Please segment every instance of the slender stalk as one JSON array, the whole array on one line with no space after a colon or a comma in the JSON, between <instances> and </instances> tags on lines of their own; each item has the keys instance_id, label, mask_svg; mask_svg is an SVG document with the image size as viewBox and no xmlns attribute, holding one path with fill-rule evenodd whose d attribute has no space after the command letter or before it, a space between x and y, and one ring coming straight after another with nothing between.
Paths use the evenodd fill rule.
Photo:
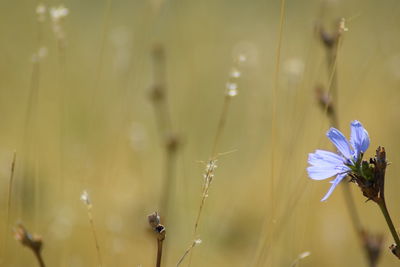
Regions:
<instances>
[{"instance_id":1,"label":"slender stalk","mask_svg":"<svg viewBox=\"0 0 400 267\"><path fill-rule=\"evenodd\" d=\"M217 129L213 143L211 153L211 157L208 163L205 175L202 192L202 197L197 215L195 222L193 233L193 240L195 240L197 236L199 223L202 213L208 194L213 178L214 173L216 166L216 162L218 155L217 150L218 152L218 147L223 131L224 131L230 106L232 96L226 93L224 100L220 117L219 118L217 126ZM189 252L189 259L188 266L190 266L192 261L192 248L188 249L182 258L182 261Z\"/></svg>"},{"instance_id":2,"label":"slender stalk","mask_svg":"<svg viewBox=\"0 0 400 267\"><path fill-rule=\"evenodd\" d=\"M220 116L218 124L217 129L212 148L211 157L211 158L215 160L217 156L217 151L218 145L220 141L226 122L229 109L231 101L231 97L227 95L226 94L222 109L221 116Z\"/></svg>"},{"instance_id":3,"label":"slender stalk","mask_svg":"<svg viewBox=\"0 0 400 267\"><path fill-rule=\"evenodd\" d=\"M211 160L209 160L209 164L215 164L216 159L218 155L217 156L217 151L218 145L224 129L226 122L231 100L232 97L226 96L224 101L220 118L218 124L217 129L212 148L211 156ZM210 175L213 175L214 168L207 170L205 179L205 183L203 184L203 188L202 197L195 223L194 227L193 238L196 238L199 223L203 208L208 194L212 177L210 181ZM210 183L207 183L208 180Z\"/></svg>"},{"instance_id":4,"label":"slender stalk","mask_svg":"<svg viewBox=\"0 0 400 267\"><path fill-rule=\"evenodd\" d=\"M176 265L176 267L180 267L179 266L183 261L189 253L196 245L197 243L198 245L198 241L194 240L193 242L186 250L179 260Z\"/></svg>"},{"instance_id":5,"label":"slender stalk","mask_svg":"<svg viewBox=\"0 0 400 267\"><path fill-rule=\"evenodd\" d=\"M15 169L16 157L16 153L14 150L13 159L11 165L9 181L8 188L7 198L6 217L6 221L4 233L3 256L2 262L5 258L7 254L7 235L9 224L10 219L11 202L13 185L14 173Z\"/></svg>"},{"instance_id":6,"label":"slender stalk","mask_svg":"<svg viewBox=\"0 0 400 267\"><path fill-rule=\"evenodd\" d=\"M348 211L349 214L351 219L352 225L354 229L361 239L363 239L364 230L361 223L358 211L357 210L354 200L353 195L350 190L349 185L348 183L344 182L342 187L346 204Z\"/></svg>"},{"instance_id":7,"label":"slender stalk","mask_svg":"<svg viewBox=\"0 0 400 267\"><path fill-rule=\"evenodd\" d=\"M162 254L163 246L163 240L158 239L157 242L157 260L156 267L160 267L161 265Z\"/></svg>"},{"instance_id":8,"label":"slender stalk","mask_svg":"<svg viewBox=\"0 0 400 267\"><path fill-rule=\"evenodd\" d=\"M93 217L92 215L91 208L92 207L88 206L88 215L89 221L91 228L95 244L96 251L98 260L98 266L101 267L103 266L102 261L102 260L99 243L96 230L94 223Z\"/></svg>"},{"instance_id":9,"label":"slender stalk","mask_svg":"<svg viewBox=\"0 0 400 267\"><path fill-rule=\"evenodd\" d=\"M34 249L34 254L38 262L40 267L45 267L45 264L40 252L41 251L35 250Z\"/></svg>"},{"instance_id":10,"label":"slender stalk","mask_svg":"<svg viewBox=\"0 0 400 267\"><path fill-rule=\"evenodd\" d=\"M392 221L391 217L387 208L385 199L380 197L377 203L381 210L388 226L394 240L398 248L399 246L400 248L400 239L395 227Z\"/></svg>"},{"instance_id":11,"label":"slender stalk","mask_svg":"<svg viewBox=\"0 0 400 267\"><path fill-rule=\"evenodd\" d=\"M172 189L175 181L176 155L177 149L179 145L179 138L174 133L169 107L166 82L166 62L164 48L160 45L156 45L153 50L152 54L153 64L153 74L154 84L151 89L151 98L154 108L161 141L165 151L164 160L164 173L162 189L162 195L160 199L160 206L159 210L164 214L164 222L168 216L169 203L172 193Z\"/></svg>"},{"instance_id":12,"label":"slender stalk","mask_svg":"<svg viewBox=\"0 0 400 267\"><path fill-rule=\"evenodd\" d=\"M257 264L261 264L262 259L266 249L270 247L265 236L267 232L267 224L271 222L271 232L274 232L275 208L275 171L276 149L276 144L277 142L276 137L277 97L279 80L281 59L281 51L283 39L283 33L285 17L286 0L280 0L280 17L279 24L278 41L276 49L276 57L274 77L274 82L272 92L272 107L271 130L271 146L270 179L270 195L271 215L268 219L266 215L265 217L260 237L260 241L258 245L254 259L253 265ZM273 262L273 259L270 260Z\"/></svg>"}]
</instances>

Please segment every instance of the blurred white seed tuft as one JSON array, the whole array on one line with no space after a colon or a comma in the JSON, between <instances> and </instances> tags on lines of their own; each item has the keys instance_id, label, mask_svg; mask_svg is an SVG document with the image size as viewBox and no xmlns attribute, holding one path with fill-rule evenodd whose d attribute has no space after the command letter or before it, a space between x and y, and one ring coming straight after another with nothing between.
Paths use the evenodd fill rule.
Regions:
<instances>
[{"instance_id":1,"label":"blurred white seed tuft","mask_svg":"<svg viewBox=\"0 0 400 267\"><path fill-rule=\"evenodd\" d=\"M84 190L81 195L80 198L83 203L87 206L90 207L92 205L90 199L88 192L85 190Z\"/></svg>"},{"instance_id":2,"label":"blurred white seed tuft","mask_svg":"<svg viewBox=\"0 0 400 267\"><path fill-rule=\"evenodd\" d=\"M69 13L69 9L61 5L62 6L55 7L51 7L49 11L52 21L53 31L57 40L60 42L61 47L65 47L65 34L64 30L62 26L62 22Z\"/></svg>"},{"instance_id":3,"label":"blurred white seed tuft","mask_svg":"<svg viewBox=\"0 0 400 267\"><path fill-rule=\"evenodd\" d=\"M247 61L247 57L243 54L240 54L238 57L239 62L242 62L240 63L245 62Z\"/></svg>"},{"instance_id":4,"label":"blurred white seed tuft","mask_svg":"<svg viewBox=\"0 0 400 267\"><path fill-rule=\"evenodd\" d=\"M230 76L230 77L235 78L239 78L241 76L241 72L237 69L235 68L233 69L232 70Z\"/></svg>"},{"instance_id":5,"label":"blurred white seed tuft","mask_svg":"<svg viewBox=\"0 0 400 267\"><path fill-rule=\"evenodd\" d=\"M36 12L38 19L39 22L44 22L46 19L46 14L47 10L46 6L42 3L39 3L37 7L36 8Z\"/></svg>"},{"instance_id":6,"label":"blurred white seed tuft","mask_svg":"<svg viewBox=\"0 0 400 267\"><path fill-rule=\"evenodd\" d=\"M233 97L237 95L238 95L238 86L237 79L241 77L240 64L246 61L246 56L243 54L239 54L236 59L235 59L233 68L230 72L228 81L226 84L226 95L229 97Z\"/></svg>"},{"instance_id":7,"label":"blurred white seed tuft","mask_svg":"<svg viewBox=\"0 0 400 267\"><path fill-rule=\"evenodd\" d=\"M58 22L63 19L69 14L69 10L62 5L61 5L57 7L51 7L49 11L50 13L51 19L52 17L53 22Z\"/></svg>"},{"instance_id":8,"label":"blurred white seed tuft","mask_svg":"<svg viewBox=\"0 0 400 267\"><path fill-rule=\"evenodd\" d=\"M307 251L304 252L298 255L300 256L297 258L302 259L303 259L311 255L311 252Z\"/></svg>"},{"instance_id":9,"label":"blurred white seed tuft","mask_svg":"<svg viewBox=\"0 0 400 267\"><path fill-rule=\"evenodd\" d=\"M45 58L47 56L48 52L48 51L47 47L43 47L45 46L41 47L40 47L38 51L32 55L32 59L31 57L32 62L38 62Z\"/></svg>"},{"instance_id":10,"label":"blurred white seed tuft","mask_svg":"<svg viewBox=\"0 0 400 267\"><path fill-rule=\"evenodd\" d=\"M347 32L349 30L346 26L345 18L341 18L339 25L339 29L340 33Z\"/></svg>"}]
</instances>

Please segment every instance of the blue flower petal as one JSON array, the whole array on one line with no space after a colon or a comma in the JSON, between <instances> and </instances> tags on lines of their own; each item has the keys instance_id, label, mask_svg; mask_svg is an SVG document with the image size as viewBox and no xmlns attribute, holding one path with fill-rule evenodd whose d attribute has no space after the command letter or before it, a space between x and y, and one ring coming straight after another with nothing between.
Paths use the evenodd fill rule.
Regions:
<instances>
[{"instance_id":1,"label":"blue flower petal","mask_svg":"<svg viewBox=\"0 0 400 267\"><path fill-rule=\"evenodd\" d=\"M344 178L346 177L347 173L341 173L343 174L339 174L333 181L329 182L333 184L332 185L326 194L322 199L321 201L326 201L332 193L333 191L336 187L343 179Z\"/></svg>"},{"instance_id":2,"label":"blue flower petal","mask_svg":"<svg viewBox=\"0 0 400 267\"><path fill-rule=\"evenodd\" d=\"M348 142L343 134L338 130L334 128L329 128L331 129L327 132L327 136L340 152L345 158L350 159L351 159L353 155L353 151L352 151Z\"/></svg>"},{"instance_id":3,"label":"blue flower petal","mask_svg":"<svg viewBox=\"0 0 400 267\"><path fill-rule=\"evenodd\" d=\"M336 166L311 166L307 168L308 174L308 176L312 179L317 180L321 180L329 178L338 174L342 170L338 170Z\"/></svg>"},{"instance_id":4,"label":"blue flower petal","mask_svg":"<svg viewBox=\"0 0 400 267\"><path fill-rule=\"evenodd\" d=\"M315 153L310 153L308 158L308 162L310 165L317 166L322 166L320 165L327 166L336 166L341 165L344 163L344 159L340 156L332 152L328 151L320 150L316 150Z\"/></svg>"},{"instance_id":5,"label":"blue flower petal","mask_svg":"<svg viewBox=\"0 0 400 267\"><path fill-rule=\"evenodd\" d=\"M351 123L351 133L350 142L354 149L356 154L355 155L356 159L358 157L360 153L364 153L368 148L370 143L368 132L367 132L359 121L356 120Z\"/></svg>"}]
</instances>

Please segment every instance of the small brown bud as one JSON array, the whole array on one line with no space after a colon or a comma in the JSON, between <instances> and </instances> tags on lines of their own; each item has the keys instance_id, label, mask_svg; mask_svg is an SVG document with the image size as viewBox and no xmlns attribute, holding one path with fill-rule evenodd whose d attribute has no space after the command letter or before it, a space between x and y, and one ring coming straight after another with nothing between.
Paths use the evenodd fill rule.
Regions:
<instances>
[{"instance_id":1,"label":"small brown bud","mask_svg":"<svg viewBox=\"0 0 400 267\"><path fill-rule=\"evenodd\" d=\"M14 233L15 239L21 242L21 244L29 248L35 252L36 253L40 253L43 244L42 239L41 237L35 235L31 235L24 227L22 224L18 224L16 230L15 228Z\"/></svg>"},{"instance_id":2,"label":"small brown bud","mask_svg":"<svg viewBox=\"0 0 400 267\"><path fill-rule=\"evenodd\" d=\"M149 215L148 216L148 221L151 227L154 229L160 224L160 217L157 212L155 212Z\"/></svg>"}]
</instances>

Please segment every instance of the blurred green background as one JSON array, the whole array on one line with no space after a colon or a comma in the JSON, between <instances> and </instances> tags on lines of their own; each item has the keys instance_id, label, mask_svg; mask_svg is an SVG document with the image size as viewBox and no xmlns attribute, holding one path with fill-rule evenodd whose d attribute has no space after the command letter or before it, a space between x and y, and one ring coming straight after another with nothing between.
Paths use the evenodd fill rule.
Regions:
<instances>
[{"instance_id":1,"label":"blurred green background","mask_svg":"<svg viewBox=\"0 0 400 267\"><path fill-rule=\"evenodd\" d=\"M36 266L32 253L12 239L12 224L22 222L30 231L42 235L44 242L43 256L48 266L97 266L96 252L86 208L79 198L84 189L89 192L93 205L93 214L104 266L151 266L155 264L156 240L147 223L146 215L157 210L164 190L165 152L149 90L154 83L152 52L155 44L161 45L165 52L166 87L172 128L180 137L181 145L176 153L175 171L170 186L164 266L174 266L193 239L193 228L200 202L204 164L199 162L209 159L224 99L225 86L236 57L243 53L247 58L240 68L239 93L232 101L218 152L236 151L219 158L214 180L200 222L198 237L204 242L193 250L192 266L290 266L300 253L308 251L312 254L300 262L300 266L362 266L366 263L349 218L340 187L324 204L319 201L331 185L327 181L313 182L306 174L307 154L318 148L333 149L324 134L330 125L315 99L315 88L321 84L326 86L329 80L325 51L314 31L315 23L320 21L329 31L340 17L346 18L349 31L344 34L337 61L338 81L338 112L341 129L349 137L349 121L356 119L363 123L371 136L370 158L379 144L385 146L391 164L387 171L387 202L396 226L400 224L399 188L400 108L400 4L397 0L375 1L286 1L280 68L275 98L273 93L278 40L280 1L169 1L165 0L119 1L21 1L1 0L0 8L0 218L6 218L10 167L14 150L17 154L8 227L5 219L0 219L3 266ZM380 266L393 266L399 262L387 248L393 241L377 206L365 201L356 185L351 184L363 225L372 232L385 234ZM60 5L67 7L70 13L56 27L47 10ZM39 21L35 11L39 3L46 6L45 20ZM260 240L268 244L261 257L257 257ZM274 104L276 108L276 121L272 123ZM271 189L272 163L275 183ZM37 58L39 50L47 55ZM272 127L276 137L272 141Z\"/></svg>"}]
</instances>

